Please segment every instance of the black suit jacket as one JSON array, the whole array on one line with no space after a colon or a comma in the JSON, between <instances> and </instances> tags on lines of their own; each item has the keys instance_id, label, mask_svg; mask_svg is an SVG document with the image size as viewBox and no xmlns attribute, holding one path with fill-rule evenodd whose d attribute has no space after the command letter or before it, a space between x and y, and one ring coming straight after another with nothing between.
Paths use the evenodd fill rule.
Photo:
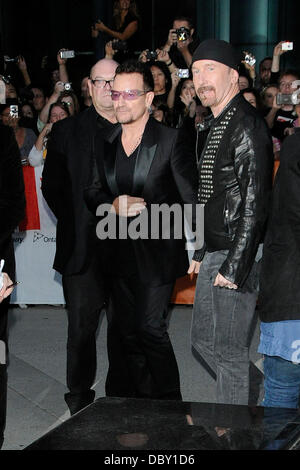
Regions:
<instances>
[{"instance_id":1,"label":"black suit jacket","mask_svg":"<svg viewBox=\"0 0 300 470\"><path fill-rule=\"evenodd\" d=\"M49 206L57 218L56 253L53 267L59 272L66 275L75 274L83 271L90 261L96 247L95 218L88 210L84 202L83 193L90 171L90 166L94 150L94 142L95 136L98 132L98 157L102 159L103 149L102 130L98 122L99 117L93 105L78 115L58 122L53 127L48 143L47 157L44 166L42 182L42 192ZM115 126L107 121L105 126L109 129Z\"/></svg>"},{"instance_id":2,"label":"black suit jacket","mask_svg":"<svg viewBox=\"0 0 300 470\"><path fill-rule=\"evenodd\" d=\"M7 272L13 279L15 274L15 262L13 244L11 236L15 228L24 216L25 204L24 186L20 155L19 149L13 133L12 129L6 126L0 125L0 140L1 144L0 159L0 218L1 222L0 239L0 258L5 260L3 271Z\"/></svg>"},{"instance_id":3,"label":"black suit jacket","mask_svg":"<svg viewBox=\"0 0 300 470\"><path fill-rule=\"evenodd\" d=\"M286 138L280 152L280 165L276 175L272 196L272 201L267 230L264 241L263 256L261 262L259 302L258 303L260 319L264 322L272 322L292 320L300 320L300 213L300 132Z\"/></svg>"},{"instance_id":4,"label":"black suit jacket","mask_svg":"<svg viewBox=\"0 0 300 470\"><path fill-rule=\"evenodd\" d=\"M136 159L131 196L142 197L147 203L149 234L152 226L151 209L154 204L166 204L170 207L174 204L191 204L195 210L198 179L195 157L186 144L183 136L178 130L169 128L150 118L146 126L141 143L140 149ZM172 282L178 277L185 275L188 267L188 257L185 248L185 241L184 232L181 239L174 239L174 222L171 217L170 228L171 239L163 239L160 232L159 239L138 239L133 241L134 252L139 278L143 282L153 286ZM85 198L88 206L94 215L100 204L111 204L120 194L116 178L116 151L120 130L116 129L105 143L104 158L100 160L96 152L93 180L85 192ZM107 262L107 268L112 267L111 274L118 275L118 261L115 257L117 240L108 240L105 251Z\"/></svg>"}]
</instances>

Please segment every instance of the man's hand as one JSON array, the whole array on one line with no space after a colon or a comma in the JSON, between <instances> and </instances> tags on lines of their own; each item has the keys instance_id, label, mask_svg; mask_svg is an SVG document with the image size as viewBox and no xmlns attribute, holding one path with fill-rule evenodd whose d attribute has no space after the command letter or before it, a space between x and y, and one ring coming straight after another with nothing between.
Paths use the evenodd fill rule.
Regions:
<instances>
[{"instance_id":1,"label":"man's hand","mask_svg":"<svg viewBox=\"0 0 300 470\"><path fill-rule=\"evenodd\" d=\"M168 37L165 47L164 45L164 50L169 51L172 45L177 43L177 38L176 29L171 29L170 28Z\"/></svg>"},{"instance_id":2,"label":"man's hand","mask_svg":"<svg viewBox=\"0 0 300 470\"><path fill-rule=\"evenodd\" d=\"M284 129L284 135L289 136L294 134L295 132L295 127L289 128L290 127Z\"/></svg>"},{"instance_id":3,"label":"man's hand","mask_svg":"<svg viewBox=\"0 0 300 470\"><path fill-rule=\"evenodd\" d=\"M94 27L96 26L91 26L91 34L92 38L96 39L99 35L99 31Z\"/></svg>"},{"instance_id":4,"label":"man's hand","mask_svg":"<svg viewBox=\"0 0 300 470\"><path fill-rule=\"evenodd\" d=\"M177 41L177 45L178 51L179 49L182 53L184 50L188 50L188 46L193 40L190 36L187 40L183 41Z\"/></svg>"},{"instance_id":5,"label":"man's hand","mask_svg":"<svg viewBox=\"0 0 300 470\"><path fill-rule=\"evenodd\" d=\"M117 215L125 217L133 217L141 213L146 207L146 203L143 198L136 197L132 197L127 195L122 195L118 197L113 201L113 206Z\"/></svg>"},{"instance_id":6,"label":"man's hand","mask_svg":"<svg viewBox=\"0 0 300 470\"><path fill-rule=\"evenodd\" d=\"M282 44L286 42L287 41L280 41L274 48L273 52L273 56L280 56L285 53L289 51L286 50L283 50L282 48Z\"/></svg>"},{"instance_id":7,"label":"man's hand","mask_svg":"<svg viewBox=\"0 0 300 470\"><path fill-rule=\"evenodd\" d=\"M113 42L114 41L110 41L106 43L105 48L105 58L112 59L113 59L114 55L116 51L112 46Z\"/></svg>"},{"instance_id":8,"label":"man's hand","mask_svg":"<svg viewBox=\"0 0 300 470\"><path fill-rule=\"evenodd\" d=\"M22 71L23 70L27 70L27 65L25 60L23 56L18 56L18 60L17 64L18 68Z\"/></svg>"},{"instance_id":9,"label":"man's hand","mask_svg":"<svg viewBox=\"0 0 300 470\"><path fill-rule=\"evenodd\" d=\"M178 85L180 81L180 77L178 75L178 69L175 70L175 71L171 73L172 88L177 88Z\"/></svg>"},{"instance_id":10,"label":"man's hand","mask_svg":"<svg viewBox=\"0 0 300 470\"><path fill-rule=\"evenodd\" d=\"M62 59L60 55L60 52L68 50L64 48L63 48L59 50L57 54L57 60L59 65L66 65L67 59Z\"/></svg>"},{"instance_id":11,"label":"man's hand","mask_svg":"<svg viewBox=\"0 0 300 470\"><path fill-rule=\"evenodd\" d=\"M214 285L215 286L223 287L236 290L238 287L238 286L234 284L219 273L218 273L215 280Z\"/></svg>"},{"instance_id":12,"label":"man's hand","mask_svg":"<svg viewBox=\"0 0 300 470\"><path fill-rule=\"evenodd\" d=\"M163 49L156 49L157 55L157 60L160 61L167 63L165 64L169 63L171 59L170 58L168 51L167 51Z\"/></svg>"},{"instance_id":13,"label":"man's hand","mask_svg":"<svg viewBox=\"0 0 300 470\"><path fill-rule=\"evenodd\" d=\"M53 124L53 123L47 123L44 127L42 131L45 137L47 135L51 132Z\"/></svg>"},{"instance_id":14,"label":"man's hand","mask_svg":"<svg viewBox=\"0 0 300 470\"><path fill-rule=\"evenodd\" d=\"M190 89L186 88L187 89L182 90L180 97L181 101L185 104L186 107L189 107L194 101L195 103L194 97L193 97L191 92Z\"/></svg>"},{"instance_id":15,"label":"man's hand","mask_svg":"<svg viewBox=\"0 0 300 470\"><path fill-rule=\"evenodd\" d=\"M100 20L99 20L94 24L94 28L98 31L104 32L106 29L106 27L104 23Z\"/></svg>"},{"instance_id":16,"label":"man's hand","mask_svg":"<svg viewBox=\"0 0 300 470\"><path fill-rule=\"evenodd\" d=\"M283 105L278 105L277 102L276 95L275 95L273 100L272 107L272 108L277 110L281 109Z\"/></svg>"},{"instance_id":17,"label":"man's hand","mask_svg":"<svg viewBox=\"0 0 300 470\"><path fill-rule=\"evenodd\" d=\"M198 274L199 272L200 267L201 263L202 262L198 262L194 260L192 260L192 261L189 268L187 273L190 274Z\"/></svg>"},{"instance_id":18,"label":"man's hand","mask_svg":"<svg viewBox=\"0 0 300 470\"><path fill-rule=\"evenodd\" d=\"M56 83L54 87L54 94L59 95L64 91L64 83L60 81L56 82Z\"/></svg>"},{"instance_id":19,"label":"man's hand","mask_svg":"<svg viewBox=\"0 0 300 470\"><path fill-rule=\"evenodd\" d=\"M13 287L7 288L9 285L13 284L12 280L10 278L7 273L3 273L3 285L1 290L0 291L0 303L12 293L13 289Z\"/></svg>"}]
</instances>

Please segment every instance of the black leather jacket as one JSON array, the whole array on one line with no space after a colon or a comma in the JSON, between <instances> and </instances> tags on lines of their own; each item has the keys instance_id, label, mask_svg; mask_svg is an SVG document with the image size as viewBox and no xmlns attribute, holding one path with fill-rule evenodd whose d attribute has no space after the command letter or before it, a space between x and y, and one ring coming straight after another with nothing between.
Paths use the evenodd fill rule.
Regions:
<instances>
[{"instance_id":1,"label":"black leather jacket","mask_svg":"<svg viewBox=\"0 0 300 470\"><path fill-rule=\"evenodd\" d=\"M258 246L263 236L268 212L272 181L273 157L271 136L266 124L254 107L245 100L239 93L231 101L217 118L213 120L206 146L203 151L199 163L199 170L213 133L216 127L223 129L221 139L218 143L212 177L213 192L206 203L204 213L204 236L205 242L203 248L195 252L193 259L197 261L201 261L206 251L229 250L227 258L218 271L227 279L241 287L246 280L255 258ZM224 122L228 122L226 126L221 127ZM226 120L229 112L230 120Z\"/></svg>"}]
</instances>

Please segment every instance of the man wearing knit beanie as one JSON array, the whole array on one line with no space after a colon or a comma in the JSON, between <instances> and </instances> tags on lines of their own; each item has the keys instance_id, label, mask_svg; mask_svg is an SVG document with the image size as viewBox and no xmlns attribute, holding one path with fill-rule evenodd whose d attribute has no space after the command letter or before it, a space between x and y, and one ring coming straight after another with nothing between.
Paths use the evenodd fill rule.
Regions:
<instances>
[{"instance_id":1,"label":"man wearing knit beanie","mask_svg":"<svg viewBox=\"0 0 300 470\"><path fill-rule=\"evenodd\" d=\"M271 189L271 182L273 158L271 137L264 121L239 92L238 81L238 58L232 46L225 41L211 39L201 42L193 56L192 66L193 80L197 94L203 106L210 107L214 117L202 155L197 155L199 176L198 202L204 206L204 246L195 253L188 273L198 273L192 324L192 345L216 375L216 401L220 403L241 404L246 405L255 401L249 395L249 348L254 324L258 282L258 248L263 236L263 231L268 210L268 202Z\"/></svg>"}]
</instances>

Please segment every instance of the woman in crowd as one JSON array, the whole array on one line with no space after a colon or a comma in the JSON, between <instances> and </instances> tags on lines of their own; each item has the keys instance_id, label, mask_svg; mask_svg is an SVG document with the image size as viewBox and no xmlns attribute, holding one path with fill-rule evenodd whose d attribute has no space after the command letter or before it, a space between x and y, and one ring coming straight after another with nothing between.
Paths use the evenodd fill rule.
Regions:
<instances>
[{"instance_id":1,"label":"woman in crowd","mask_svg":"<svg viewBox=\"0 0 300 470\"><path fill-rule=\"evenodd\" d=\"M151 109L153 118L162 123L168 126L170 125L170 111L166 103L162 101L161 101L159 96L155 97L153 101L152 100Z\"/></svg>"},{"instance_id":2,"label":"woman in crowd","mask_svg":"<svg viewBox=\"0 0 300 470\"><path fill-rule=\"evenodd\" d=\"M60 95L58 102L62 102L66 104L68 106L69 110L69 114L72 116L79 113L80 112L80 108L78 99L75 93L71 90L67 91L68 90L64 90Z\"/></svg>"},{"instance_id":3,"label":"woman in crowd","mask_svg":"<svg viewBox=\"0 0 300 470\"><path fill-rule=\"evenodd\" d=\"M270 84L263 88L261 95L264 108L265 106L266 114L269 112L273 105L274 100L278 92L278 85L274 84Z\"/></svg>"},{"instance_id":4,"label":"woman in crowd","mask_svg":"<svg viewBox=\"0 0 300 470\"><path fill-rule=\"evenodd\" d=\"M58 121L66 118L70 116L69 108L66 104L62 102L58 102L51 105L49 113L49 118L48 122L43 129L39 135L29 154L28 160L30 165L34 167L42 165L46 156L47 148L47 141L52 128L53 124Z\"/></svg>"},{"instance_id":5,"label":"woman in crowd","mask_svg":"<svg viewBox=\"0 0 300 470\"><path fill-rule=\"evenodd\" d=\"M20 106L21 114L22 117L20 121L20 125L23 127L32 129L36 135L37 137L38 133L37 124L37 119L38 115L31 102L25 101L23 101Z\"/></svg>"},{"instance_id":6,"label":"woman in crowd","mask_svg":"<svg viewBox=\"0 0 300 470\"><path fill-rule=\"evenodd\" d=\"M17 90L15 86L10 82L5 84L6 94L5 93L7 101L9 99L13 99L17 100L18 98Z\"/></svg>"},{"instance_id":7,"label":"woman in crowd","mask_svg":"<svg viewBox=\"0 0 300 470\"><path fill-rule=\"evenodd\" d=\"M153 77L154 83L154 95L159 96L161 101L166 103L168 98L169 93L171 88L171 75L169 70L167 66L164 62L160 61L151 61L147 63L151 71Z\"/></svg>"},{"instance_id":8,"label":"woman in crowd","mask_svg":"<svg viewBox=\"0 0 300 470\"><path fill-rule=\"evenodd\" d=\"M17 115L13 116L12 114L11 107L12 106L18 107L18 100L9 100L9 104L2 105L1 119L3 124L9 126L13 129L18 146L19 147L22 164L24 165L28 164L28 156L30 151L32 147L36 141L36 135L32 129L21 126L21 120L22 116L20 107L17 110Z\"/></svg>"},{"instance_id":9,"label":"woman in crowd","mask_svg":"<svg viewBox=\"0 0 300 470\"><path fill-rule=\"evenodd\" d=\"M181 79L176 89L174 105L172 109L172 127L181 127L182 124L185 118L188 116L193 120L195 116L196 110L196 93L194 85L192 79L188 78L184 79ZM194 127L194 123L190 124Z\"/></svg>"},{"instance_id":10,"label":"woman in crowd","mask_svg":"<svg viewBox=\"0 0 300 470\"><path fill-rule=\"evenodd\" d=\"M252 72L249 68L248 64L245 64L244 61L240 63L239 68L239 86L240 90L242 90L246 88L253 88L254 84L254 80L251 76L251 72Z\"/></svg>"},{"instance_id":11,"label":"woman in crowd","mask_svg":"<svg viewBox=\"0 0 300 470\"><path fill-rule=\"evenodd\" d=\"M261 113L263 114L264 111L263 108L262 100L261 99L260 94L256 89L252 88L246 88L242 90L241 89L241 94L243 94L244 98L254 107Z\"/></svg>"}]
</instances>

